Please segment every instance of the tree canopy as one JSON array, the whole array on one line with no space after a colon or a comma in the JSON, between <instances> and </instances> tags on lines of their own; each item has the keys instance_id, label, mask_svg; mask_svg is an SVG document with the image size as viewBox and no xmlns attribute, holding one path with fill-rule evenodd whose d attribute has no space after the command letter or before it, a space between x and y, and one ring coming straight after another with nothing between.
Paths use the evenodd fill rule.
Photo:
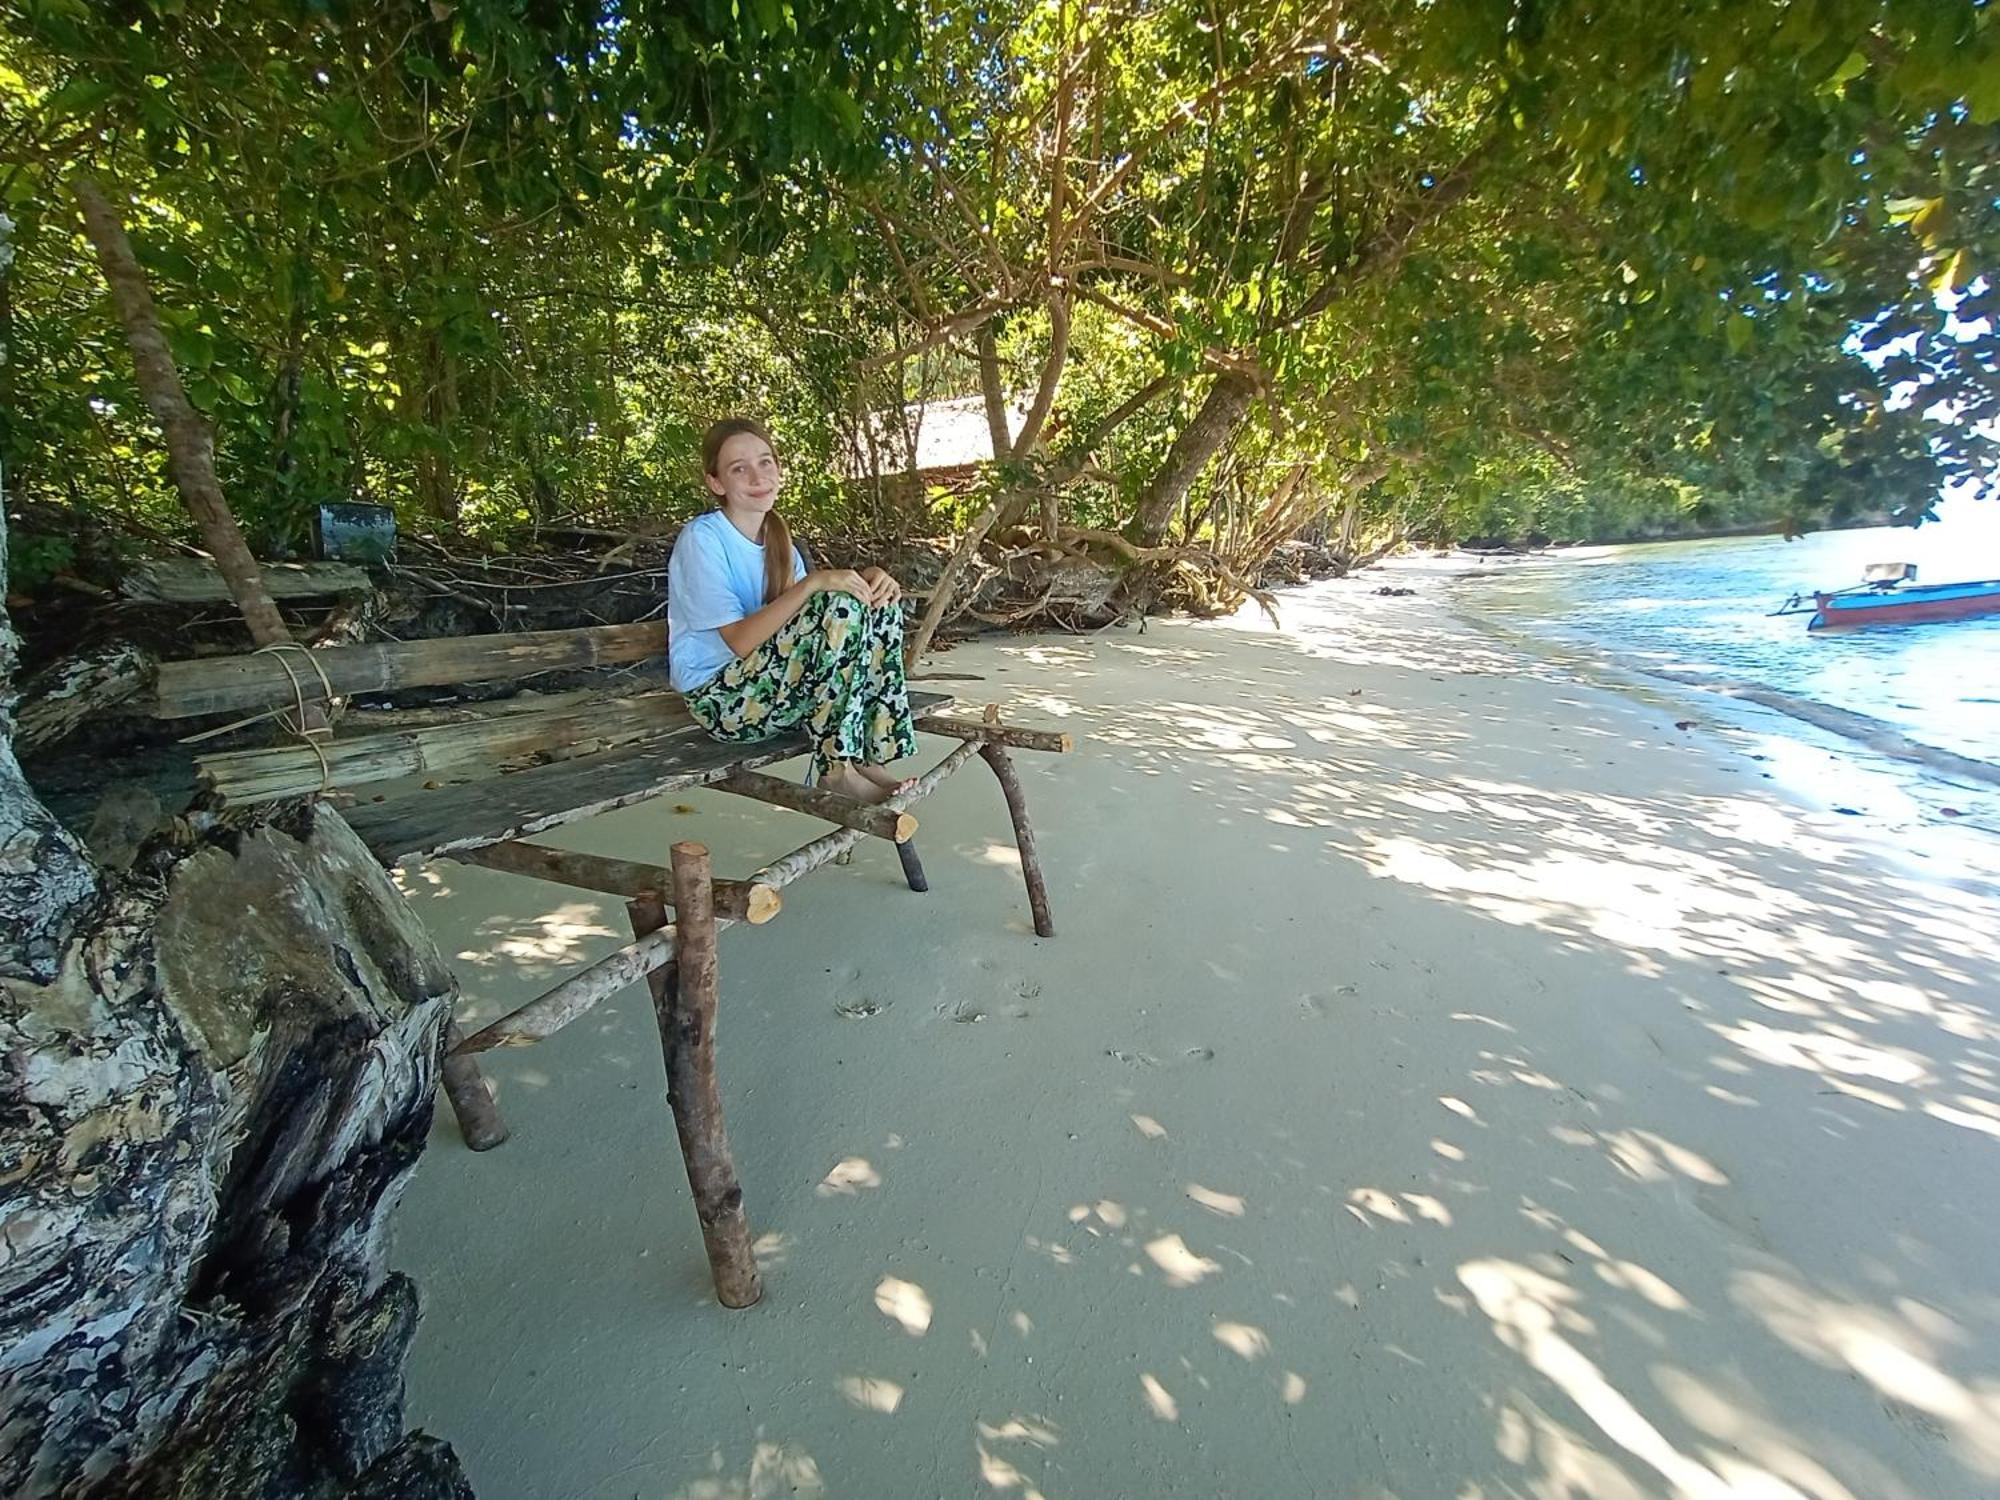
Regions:
<instances>
[{"instance_id":1,"label":"tree canopy","mask_svg":"<svg viewBox=\"0 0 2000 1500\"><path fill-rule=\"evenodd\" d=\"M318 503L361 498L394 505L412 528L507 537L556 523L621 524L694 508L694 437L711 416L746 408L772 418L810 521L849 530L1023 527L1050 549L1132 560L1186 548L1238 567L1305 526L1432 540L1493 533L1582 537L1924 513L1947 484L1991 484L2000 37L1989 6L1913 0L1768 0L1676 6L1466 0L1217 7L1185 0L1011 0L978 8L881 0L301 5L275 0L23 0L0 30L1 409L10 492L174 529L180 514L75 204L78 179L99 182L123 212L192 402L214 427L220 482L260 547L298 547ZM997 458L968 498L881 482L908 459L908 404L979 397Z\"/></svg>"}]
</instances>

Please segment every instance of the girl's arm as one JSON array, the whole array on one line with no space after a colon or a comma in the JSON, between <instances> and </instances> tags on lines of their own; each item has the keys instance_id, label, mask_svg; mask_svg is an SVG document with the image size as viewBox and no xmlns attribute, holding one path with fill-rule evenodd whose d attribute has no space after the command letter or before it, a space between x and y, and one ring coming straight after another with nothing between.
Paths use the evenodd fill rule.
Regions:
<instances>
[{"instance_id":1,"label":"girl's arm","mask_svg":"<svg viewBox=\"0 0 2000 1500\"><path fill-rule=\"evenodd\" d=\"M758 610L735 622L717 628L724 642L739 659L749 655L767 642L792 619L814 594L830 590L850 593L868 603L874 591L868 580L851 569L818 570L794 582L775 599Z\"/></svg>"}]
</instances>

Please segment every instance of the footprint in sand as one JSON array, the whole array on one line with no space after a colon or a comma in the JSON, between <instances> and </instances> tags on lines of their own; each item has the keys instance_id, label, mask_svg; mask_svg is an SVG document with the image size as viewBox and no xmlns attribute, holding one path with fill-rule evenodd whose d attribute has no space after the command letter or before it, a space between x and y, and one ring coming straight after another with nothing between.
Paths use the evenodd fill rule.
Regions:
<instances>
[{"instance_id":1,"label":"footprint in sand","mask_svg":"<svg viewBox=\"0 0 2000 1500\"><path fill-rule=\"evenodd\" d=\"M864 998L853 1001L836 1004L837 1014L846 1019L869 1019L879 1015L887 1008L888 1002L879 1002Z\"/></svg>"},{"instance_id":2,"label":"footprint in sand","mask_svg":"<svg viewBox=\"0 0 2000 1500\"><path fill-rule=\"evenodd\" d=\"M1301 997L1299 1004L1302 1012L1310 1018L1325 1019L1335 1014L1342 1006L1343 1001L1357 994L1357 987L1353 985L1340 985L1326 993L1312 993Z\"/></svg>"},{"instance_id":3,"label":"footprint in sand","mask_svg":"<svg viewBox=\"0 0 2000 1500\"><path fill-rule=\"evenodd\" d=\"M1152 1068L1180 1066L1187 1063L1212 1061L1216 1055L1212 1048L1198 1046L1188 1048L1176 1055L1164 1060L1149 1053L1119 1049L1107 1049L1106 1055L1129 1066Z\"/></svg>"}]
</instances>

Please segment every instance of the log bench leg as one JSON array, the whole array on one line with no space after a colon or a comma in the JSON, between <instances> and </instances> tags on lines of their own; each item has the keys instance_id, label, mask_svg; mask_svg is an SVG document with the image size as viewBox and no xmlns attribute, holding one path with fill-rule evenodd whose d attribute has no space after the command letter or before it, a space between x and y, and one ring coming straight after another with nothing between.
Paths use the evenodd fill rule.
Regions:
<instances>
[{"instance_id":1,"label":"log bench leg","mask_svg":"<svg viewBox=\"0 0 2000 1500\"><path fill-rule=\"evenodd\" d=\"M485 1151L507 1141L510 1131L499 1111L490 1086L473 1055L455 1055L450 1051L464 1038L460 1028L453 1021L447 1028L445 1040L446 1051L441 1068L442 1086L466 1145L473 1151Z\"/></svg>"},{"instance_id":2,"label":"log bench leg","mask_svg":"<svg viewBox=\"0 0 2000 1500\"><path fill-rule=\"evenodd\" d=\"M676 961L647 976L662 1041L670 1105L718 1299L727 1308L745 1308L758 1302L762 1292L747 1219L724 1124L715 1064L718 986L716 936L708 851L698 843L679 843L672 848L676 942ZM627 904L636 937L667 925L661 899L647 892Z\"/></svg>"},{"instance_id":3,"label":"log bench leg","mask_svg":"<svg viewBox=\"0 0 2000 1500\"><path fill-rule=\"evenodd\" d=\"M981 745L979 753L996 775L1004 795L1015 833L1032 914L1034 930L1041 938L1052 938L1055 934L1044 881L1037 854L1034 835L1016 770L1005 748L998 743L988 742Z\"/></svg>"},{"instance_id":4,"label":"log bench leg","mask_svg":"<svg viewBox=\"0 0 2000 1500\"><path fill-rule=\"evenodd\" d=\"M927 877L913 841L906 841L895 845L904 875L910 890L921 893L929 890Z\"/></svg>"}]
</instances>

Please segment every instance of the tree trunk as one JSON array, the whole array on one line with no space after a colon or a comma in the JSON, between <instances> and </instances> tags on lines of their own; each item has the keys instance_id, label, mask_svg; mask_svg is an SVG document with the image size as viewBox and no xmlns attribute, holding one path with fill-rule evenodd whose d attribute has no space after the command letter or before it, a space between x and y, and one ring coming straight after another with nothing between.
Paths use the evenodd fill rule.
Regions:
<instances>
[{"instance_id":1,"label":"tree trunk","mask_svg":"<svg viewBox=\"0 0 2000 1500\"><path fill-rule=\"evenodd\" d=\"M906 670L913 670L926 652L952 598L960 575L996 523L1012 497L1005 492L989 504L968 528L937 579L920 620L907 637L904 654Z\"/></svg>"},{"instance_id":2,"label":"tree trunk","mask_svg":"<svg viewBox=\"0 0 2000 1500\"><path fill-rule=\"evenodd\" d=\"M993 325L990 321L981 325L977 335L978 368L983 404L994 462L1003 462L1014 455L1014 440L1009 431L1006 396Z\"/></svg>"},{"instance_id":3,"label":"tree trunk","mask_svg":"<svg viewBox=\"0 0 2000 1500\"><path fill-rule=\"evenodd\" d=\"M1143 493L1128 533L1138 544L1155 547L1163 541L1170 522L1204 467L1237 433L1249 411L1257 389L1247 377L1231 372L1218 376L1196 414L1178 434L1168 454Z\"/></svg>"},{"instance_id":4,"label":"tree trunk","mask_svg":"<svg viewBox=\"0 0 2000 1500\"><path fill-rule=\"evenodd\" d=\"M186 396L149 291L117 210L91 178L78 176L71 184L134 356L137 383L148 406L161 425L171 477L259 647L289 642L292 638L262 580L259 569L214 474L213 434Z\"/></svg>"},{"instance_id":5,"label":"tree trunk","mask_svg":"<svg viewBox=\"0 0 2000 1500\"><path fill-rule=\"evenodd\" d=\"M402 1363L418 1315L413 1285L385 1270L385 1224L428 1133L441 1041L455 994L450 970L379 864L335 813L309 804L276 819L151 843L132 878L101 875L22 778L0 709L0 1091L0 1245L0 1492L24 1500L185 1500L226 1495L286 1500L469 1500L470 1491L446 1445L402 1430ZM0 611L0 704L10 691L14 639Z\"/></svg>"}]
</instances>

